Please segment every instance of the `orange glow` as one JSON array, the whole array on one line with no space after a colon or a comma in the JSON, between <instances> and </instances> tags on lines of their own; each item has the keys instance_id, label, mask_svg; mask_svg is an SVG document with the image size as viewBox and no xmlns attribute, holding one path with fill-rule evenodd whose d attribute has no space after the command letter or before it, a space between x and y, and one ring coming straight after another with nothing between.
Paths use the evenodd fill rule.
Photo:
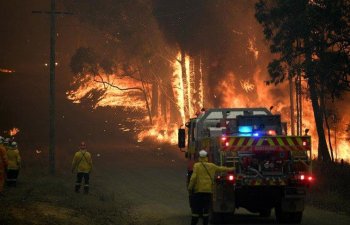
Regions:
<instances>
[{"instance_id":1,"label":"orange glow","mask_svg":"<svg viewBox=\"0 0 350 225\"><path fill-rule=\"evenodd\" d=\"M246 92L250 92L254 90L255 86L255 85L248 80L241 80L240 82L241 86Z\"/></svg>"},{"instance_id":2,"label":"orange glow","mask_svg":"<svg viewBox=\"0 0 350 225\"><path fill-rule=\"evenodd\" d=\"M15 73L15 71L13 70L0 68L0 72L5 73Z\"/></svg>"},{"instance_id":3,"label":"orange glow","mask_svg":"<svg viewBox=\"0 0 350 225\"><path fill-rule=\"evenodd\" d=\"M10 130L9 131L9 135L11 136L15 136L20 130L17 128L15 127Z\"/></svg>"},{"instance_id":4,"label":"orange glow","mask_svg":"<svg viewBox=\"0 0 350 225\"><path fill-rule=\"evenodd\" d=\"M158 114L152 116L153 124L150 125L147 113L146 103L143 94L141 90L129 90L123 91L98 82L88 74L75 79L72 84L77 89L66 92L67 98L76 103L83 103L86 98L93 98L93 90L104 91L102 96L95 102L94 108L107 106L114 107L122 107L126 110L136 110L144 113L143 118L127 118L128 122L134 122L140 125L141 129L136 129L128 127L119 127L122 132L134 132L138 142L142 142L146 139L150 139L161 142L167 142L173 144L177 143L177 129L185 124L189 120L188 116L193 117L204 105L204 96L207 96L205 91L204 82L206 78L202 73L202 67L199 68L200 74L194 74L193 60L188 56L185 57L186 78L184 80L181 66L181 55L179 52L176 57L171 63L173 70L172 75L170 80L172 89L160 88L159 95L163 95L172 91L175 99L166 99L174 105L177 111L177 117L170 122L170 107L168 103L165 107L166 109L166 115L162 115L160 107L158 107ZM260 66L255 66L255 70L252 76L242 79L242 74L235 74L231 72L226 74L219 74L221 79L218 86L212 88L215 97L214 101L220 100L220 107L234 108L261 107L269 108L273 106L272 114L281 114L282 120L288 122L288 134L291 134L288 82L284 82L276 87L273 85L267 86L264 81L269 80L269 76ZM337 142L334 138L335 134L333 126L331 133L334 152L334 157L339 160L343 158L346 162L350 160L350 144L345 138L346 125L350 120L350 114L344 113L337 124ZM303 96L302 100L303 116L302 130L309 129L312 140L312 155L317 156L318 141L312 106L310 100ZM120 78L116 74L111 75L99 74L103 79L121 88L127 88L131 87L142 88L140 81L127 77ZM255 40L251 39L247 50L256 52L253 57L258 57L258 51L255 46ZM150 104L152 97L152 84L148 83L145 87ZM350 111L350 107L345 103L343 112ZM304 89L307 88L307 84L304 80L302 83ZM213 103L206 99L206 107ZM97 77L97 81L101 81L101 78ZM227 146L230 143L222 143ZM184 85L183 80L188 84ZM199 81L199 85L194 83ZM159 80L158 84L163 83ZM346 96L348 100L350 96Z\"/></svg>"},{"instance_id":5,"label":"orange glow","mask_svg":"<svg viewBox=\"0 0 350 225\"><path fill-rule=\"evenodd\" d=\"M98 100L94 108L108 106L123 106L130 110L145 109L145 102L142 96L141 91L137 90L127 90L125 91L119 90L108 85L104 85L103 83L96 82L93 77L88 74L80 78L75 78L72 85L80 84L77 90L71 90L66 93L67 97L74 103L81 103L82 98L93 98L91 91L96 90L106 90L105 94ZM125 77L121 79L114 75L109 75L107 78L107 75L101 74L103 80L108 81L112 84L117 86L121 88L136 87L140 87L140 85L131 78ZM97 81L101 81L101 78L96 78Z\"/></svg>"},{"instance_id":6,"label":"orange glow","mask_svg":"<svg viewBox=\"0 0 350 225\"><path fill-rule=\"evenodd\" d=\"M254 54L255 61L256 60L257 60L259 56L259 52L256 46L256 42L255 44L256 40L255 37L253 38L249 38L248 41L248 50Z\"/></svg>"}]
</instances>

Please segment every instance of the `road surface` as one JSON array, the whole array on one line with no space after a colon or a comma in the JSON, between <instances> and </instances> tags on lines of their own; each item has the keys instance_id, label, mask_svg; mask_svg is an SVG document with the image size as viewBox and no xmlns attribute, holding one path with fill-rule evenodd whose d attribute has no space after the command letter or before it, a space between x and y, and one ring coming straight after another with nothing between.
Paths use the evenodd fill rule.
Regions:
<instances>
[{"instance_id":1,"label":"road surface","mask_svg":"<svg viewBox=\"0 0 350 225\"><path fill-rule=\"evenodd\" d=\"M120 195L130 203L132 212L140 216L145 222L145 224L174 225L185 225L190 224L190 211L187 200L187 193L185 184L186 170L186 163L183 154L179 152L176 148L167 146L148 145L140 143L127 146L113 146L103 147L93 146L95 169L93 174L92 187L101 185L108 189L109 192ZM350 225L350 217L332 212L322 210L307 206L303 218L302 224L313 225ZM273 214L270 218L261 218L256 214L252 214L242 209L238 209L232 224L276 224ZM100 154L99 158L96 154Z\"/></svg>"}]
</instances>

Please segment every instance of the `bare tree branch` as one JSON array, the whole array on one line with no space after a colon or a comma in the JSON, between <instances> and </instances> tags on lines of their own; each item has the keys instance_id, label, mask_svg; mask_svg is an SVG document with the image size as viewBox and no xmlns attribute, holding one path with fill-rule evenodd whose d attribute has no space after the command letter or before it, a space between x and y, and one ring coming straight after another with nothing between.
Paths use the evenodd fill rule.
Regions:
<instances>
[{"instance_id":1,"label":"bare tree branch","mask_svg":"<svg viewBox=\"0 0 350 225\"><path fill-rule=\"evenodd\" d=\"M137 90L143 92L143 89L138 87L120 88L122 87L120 87L115 85L109 82L104 81L102 77L100 75L101 81L94 79L94 81L98 83L102 83L106 89L106 86L104 85L107 85L122 91L135 90Z\"/></svg>"}]
</instances>

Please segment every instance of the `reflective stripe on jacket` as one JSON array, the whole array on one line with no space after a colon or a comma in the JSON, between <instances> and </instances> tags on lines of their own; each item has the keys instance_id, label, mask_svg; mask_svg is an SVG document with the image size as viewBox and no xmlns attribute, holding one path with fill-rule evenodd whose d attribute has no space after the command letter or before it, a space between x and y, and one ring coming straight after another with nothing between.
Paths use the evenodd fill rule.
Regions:
<instances>
[{"instance_id":1,"label":"reflective stripe on jacket","mask_svg":"<svg viewBox=\"0 0 350 225\"><path fill-rule=\"evenodd\" d=\"M8 166L8 162L6 150L3 145L0 144L0 171L5 169Z\"/></svg>"},{"instance_id":2,"label":"reflective stripe on jacket","mask_svg":"<svg viewBox=\"0 0 350 225\"><path fill-rule=\"evenodd\" d=\"M199 158L199 162L195 163L193 169L193 173L190 180L188 187L188 190L191 191L193 190L196 194L197 192L206 193L212 193L212 185L214 181L214 177L216 172L234 171L234 167L226 167L218 166L213 163L209 163L207 158Z\"/></svg>"},{"instance_id":3,"label":"reflective stripe on jacket","mask_svg":"<svg viewBox=\"0 0 350 225\"><path fill-rule=\"evenodd\" d=\"M92 167L92 161L91 154L85 150L79 150L79 151L75 153L72 164L72 170L76 170L78 173L81 172L88 173L91 171Z\"/></svg>"},{"instance_id":4,"label":"reflective stripe on jacket","mask_svg":"<svg viewBox=\"0 0 350 225\"><path fill-rule=\"evenodd\" d=\"M16 170L20 169L21 162L21 158L19 152L20 151L16 148L9 147L7 151L8 165L8 169Z\"/></svg>"}]
</instances>

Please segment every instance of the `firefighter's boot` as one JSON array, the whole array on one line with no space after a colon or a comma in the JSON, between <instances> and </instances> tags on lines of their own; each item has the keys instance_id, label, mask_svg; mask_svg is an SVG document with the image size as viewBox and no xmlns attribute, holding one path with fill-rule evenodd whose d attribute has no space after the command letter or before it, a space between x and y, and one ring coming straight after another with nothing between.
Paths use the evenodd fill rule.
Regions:
<instances>
[{"instance_id":1,"label":"firefighter's boot","mask_svg":"<svg viewBox=\"0 0 350 225\"><path fill-rule=\"evenodd\" d=\"M89 193L89 185L84 185L84 193L87 194Z\"/></svg>"},{"instance_id":2,"label":"firefighter's boot","mask_svg":"<svg viewBox=\"0 0 350 225\"><path fill-rule=\"evenodd\" d=\"M196 216L192 215L191 224L192 225L197 225L197 224L199 220L199 216L195 215Z\"/></svg>"},{"instance_id":3,"label":"firefighter's boot","mask_svg":"<svg viewBox=\"0 0 350 225\"><path fill-rule=\"evenodd\" d=\"M209 223L209 216L203 216L203 225L208 225Z\"/></svg>"},{"instance_id":4,"label":"firefighter's boot","mask_svg":"<svg viewBox=\"0 0 350 225\"><path fill-rule=\"evenodd\" d=\"M80 189L81 185L80 184L76 184L75 187L75 192L78 193L80 192Z\"/></svg>"}]
</instances>

